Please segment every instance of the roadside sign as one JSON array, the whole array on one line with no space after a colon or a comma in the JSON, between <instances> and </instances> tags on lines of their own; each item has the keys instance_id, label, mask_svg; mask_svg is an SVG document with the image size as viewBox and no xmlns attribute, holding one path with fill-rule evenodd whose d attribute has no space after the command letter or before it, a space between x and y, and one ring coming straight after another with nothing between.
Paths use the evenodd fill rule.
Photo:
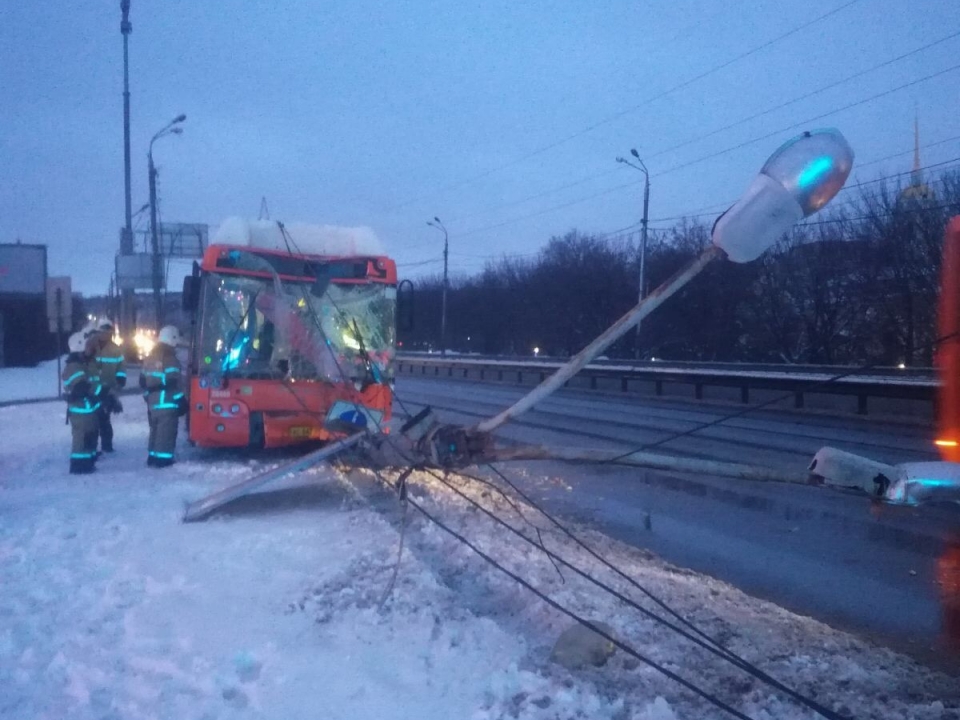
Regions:
<instances>
[{"instance_id":1,"label":"roadside sign","mask_svg":"<svg viewBox=\"0 0 960 720\"><path fill-rule=\"evenodd\" d=\"M116 272L118 289L125 290L151 289L153 285L153 256L147 252L130 255L116 255ZM165 279L161 277L161 287L165 286ZM163 273L163 262L161 262L161 273Z\"/></svg>"}]
</instances>

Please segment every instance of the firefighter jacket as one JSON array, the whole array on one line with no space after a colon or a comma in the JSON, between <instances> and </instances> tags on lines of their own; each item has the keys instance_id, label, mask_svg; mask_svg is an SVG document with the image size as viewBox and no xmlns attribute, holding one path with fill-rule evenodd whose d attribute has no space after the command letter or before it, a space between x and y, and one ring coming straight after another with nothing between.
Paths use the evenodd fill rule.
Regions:
<instances>
[{"instance_id":1,"label":"firefighter jacket","mask_svg":"<svg viewBox=\"0 0 960 720\"><path fill-rule=\"evenodd\" d=\"M162 343L158 343L144 361L141 376L145 390L144 396L151 411L180 410L183 403L184 394L181 387L181 372L174 348Z\"/></svg>"},{"instance_id":2,"label":"firefighter jacket","mask_svg":"<svg viewBox=\"0 0 960 720\"><path fill-rule=\"evenodd\" d=\"M97 341L95 349L95 360L100 381L107 391L112 391L124 387L126 381L125 360L122 348L114 343L111 338L104 335Z\"/></svg>"},{"instance_id":3,"label":"firefighter jacket","mask_svg":"<svg viewBox=\"0 0 960 720\"><path fill-rule=\"evenodd\" d=\"M62 375L63 387L70 414L92 414L100 408L99 395L100 383L96 378L95 362L87 356L79 353L71 353L68 357Z\"/></svg>"}]
</instances>

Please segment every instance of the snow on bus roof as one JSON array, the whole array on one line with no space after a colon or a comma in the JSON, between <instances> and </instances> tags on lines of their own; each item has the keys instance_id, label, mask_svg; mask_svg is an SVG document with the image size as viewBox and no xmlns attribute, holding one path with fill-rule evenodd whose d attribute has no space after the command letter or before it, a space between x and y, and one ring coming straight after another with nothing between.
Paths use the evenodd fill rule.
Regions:
<instances>
[{"instance_id":1,"label":"snow on bus roof","mask_svg":"<svg viewBox=\"0 0 960 720\"><path fill-rule=\"evenodd\" d=\"M373 230L367 226L349 227L290 222L283 224L291 240L291 249L305 254L320 255L385 255L383 245ZM232 216L223 221L210 242L216 244L240 245L256 248L287 251L287 244L276 222L268 220L248 220Z\"/></svg>"}]
</instances>

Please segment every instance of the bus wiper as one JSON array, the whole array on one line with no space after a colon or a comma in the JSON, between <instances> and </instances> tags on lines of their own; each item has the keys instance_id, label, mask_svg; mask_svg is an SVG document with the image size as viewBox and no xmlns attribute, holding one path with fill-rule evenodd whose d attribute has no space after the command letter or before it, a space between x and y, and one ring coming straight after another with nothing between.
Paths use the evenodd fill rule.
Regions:
<instances>
[{"instance_id":1,"label":"bus wiper","mask_svg":"<svg viewBox=\"0 0 960 720\"><path fill-rule=\"evenodd\" d=\"M365 368L368 374L376 384L382 384L382 377L376 364L372 359L366 349L364 341L355 318L351 318L355 337L359 346L359 353L361 358L364 362Z\"/></svg>"}]
</instances>

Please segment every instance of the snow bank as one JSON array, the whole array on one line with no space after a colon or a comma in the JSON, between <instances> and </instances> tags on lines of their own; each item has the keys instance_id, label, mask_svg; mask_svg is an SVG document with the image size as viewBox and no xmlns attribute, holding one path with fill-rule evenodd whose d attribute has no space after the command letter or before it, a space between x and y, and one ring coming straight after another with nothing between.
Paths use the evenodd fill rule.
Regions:
<instances>
[{"instance_id":1,"label":"snow bank","mask_svg":"<svg viewBox=\"0 0 960 720\"><path fill-rule=\"evenodd\" d=\"M0 402L40 398L53 398L57 397L60 381L57 371L57 360L50 360L31 368L0 368Z\"/></svg>"},{"instance_id":2,"label":"snow bank","mask_svg":"<svg viewBox=\"0 0 960 720\"><path fill-rule=\"evenodd\" d=\"M191 448L181 439L178 466L161 471L144 468L147 427L143 402L131 397L115 421L117 454L101 458L97 474L80 478L66 474L69 437L59 402L0 409L0 515L0 715L4 720L170 718L413 720L471 720L585 718L604 720L710 720L725 716L619 651L603 667L571 672L548 661L552 644L569 622L410 509L397 586L381 611L378 607L396 562L400 512L395 498L380 494L371 475L358 470L344 476L325 466L237 503L208 522L186 525L179 522L185 503L243 478L270 462ZM713 579L663 564L644 552L587 532L590 543L704 629L762 668L833 707L849 709L859 717L935 720L960 707L957 684L902 657L755 599ZM565 572L562 578L540 551L501 531L430 477L417 472L409 490L420 502L499 560L578 613L609 623L617 634L646 655L695 681L758 720L806 720L814 716ZM528 533L535 522L547 546L582 564L628 595L633 592L558 535L529 506L508 504L464 482L465 491Z\"/></svg>"},{"instance_id":3,"label":"snow bank","mask_svg":"<svg viewBox=\"0 0 960 720\"><path fill-rule=\"evenodd\" d=\"M293 249L307 254L326 255L380 255L385 254L383 245L370 227L347 227L298 223L284 223ZM237 217L225 219L216 232L211 242L287 251L286 241L276 222L265 220L248 220Z\"/></svg>"}]
</instances>

